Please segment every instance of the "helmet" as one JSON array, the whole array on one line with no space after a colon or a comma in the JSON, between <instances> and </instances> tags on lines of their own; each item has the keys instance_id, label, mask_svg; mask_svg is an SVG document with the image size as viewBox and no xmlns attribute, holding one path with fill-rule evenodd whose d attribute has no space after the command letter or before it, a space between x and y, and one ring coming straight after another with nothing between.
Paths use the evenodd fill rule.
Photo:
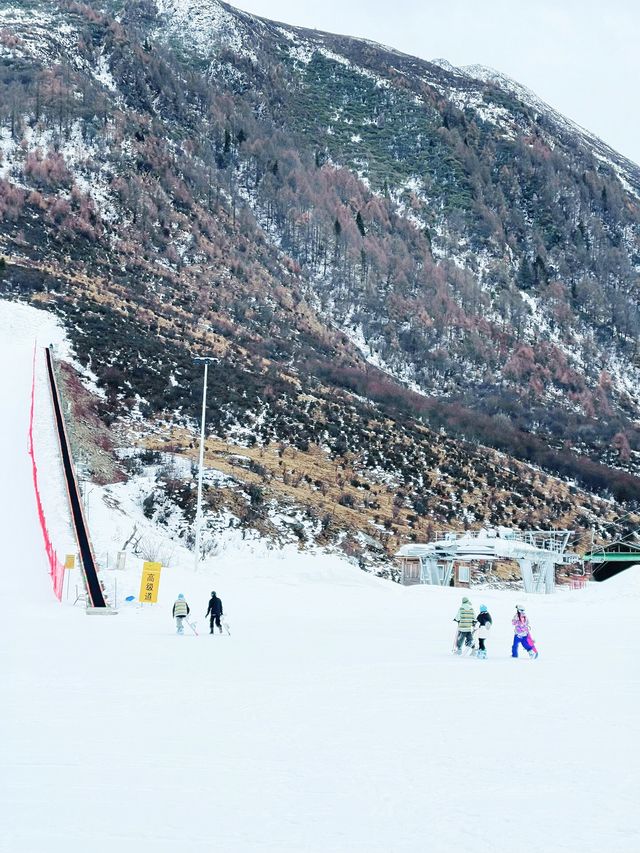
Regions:
<instances>
[{"instance_id":1,"label":"helmet","mask_svg":"<svg viewBox=\"0 0 640 853\"><path fill-rule=\"evenodd\" d=\"M214 592L213 590L211 593L212 596L215 596L216 594L215 590Z\"/></svg>"}]
</instances>

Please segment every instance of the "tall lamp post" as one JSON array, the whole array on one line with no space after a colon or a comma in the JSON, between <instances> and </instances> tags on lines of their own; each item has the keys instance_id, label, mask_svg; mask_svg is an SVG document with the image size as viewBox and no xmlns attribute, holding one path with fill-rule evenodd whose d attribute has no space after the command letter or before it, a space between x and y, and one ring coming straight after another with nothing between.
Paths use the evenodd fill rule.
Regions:
<instances>
[{"instance_id":1,"label":"tall lamp post","mask_svg":"<svg viewBox=\"0 0 640 853\"><path fill-rule=\"evenodd\" d=\"M204 376L202 405L201 428L199 456L199 463L198 482L195 527L195 541L194 572L198 570L200 554L202 509L202 490L204 451L205 428L205 419L207 386L208 366L215 360L210 357L194 357L193 361L198 364L204 364Z\"/></svg>"}]
</instances>

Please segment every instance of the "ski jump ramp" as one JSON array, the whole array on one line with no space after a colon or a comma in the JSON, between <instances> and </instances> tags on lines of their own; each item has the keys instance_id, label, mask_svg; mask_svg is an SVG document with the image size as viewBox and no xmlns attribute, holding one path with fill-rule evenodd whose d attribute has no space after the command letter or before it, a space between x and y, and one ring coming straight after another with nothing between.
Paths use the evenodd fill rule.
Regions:
<instances>
[{"instance_id":1,"label":"ski jump ramp","mask_svg":"<svg viewBox=\"0 0 640 853\"><path fill-rule=\"evenodd\" d=\"M56 427L73 526L80 554L80 560L89 602L88 612L92 609L107 609L112 612L107 603L98 575L98 571L84 515L67 432L62 412L60 396L53 367L53 359L50 347L45 352L47 371L51 393Z\"/></svg>"}]
</instances>

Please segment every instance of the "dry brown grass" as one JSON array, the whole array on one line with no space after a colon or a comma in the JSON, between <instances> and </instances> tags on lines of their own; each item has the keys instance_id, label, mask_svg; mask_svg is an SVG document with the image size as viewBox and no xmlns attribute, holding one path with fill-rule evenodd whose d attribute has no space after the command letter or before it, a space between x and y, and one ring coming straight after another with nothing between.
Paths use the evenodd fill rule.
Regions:
<instances>
[{"instance_id":1,"label":"dry brown grass","mask_svg":"<svg viewBox=\"0 0 640 853\"><path fill-rule=\"evenodd\" d=\"M393 511L394 488L368 482L369 490L353 486L350 481L355 478L362 482L367 482L363 474L347 462L333 460L317 446L311 446L307 452L283 445L271 444L266 447L243 447L220 439L208 438L205 444L205 466L221 471L244 484L253 483L263 488L266 499L273 498L282 502L307 507L318 519L329 514L335 526L355 532L362 530L379 539L382 532L370 522L376 516L380 525L388 521L389 529L383 536L389 548L394 550L398 543L407 539L412 531L406 519L407 510ZM154 450L175 452L197 461L197 447L192 435L184 429L174 429L164 438L143 438L140 445ZM236 457L243 457L261 466L265 470L264 474L248 470L245 461ZM349 495L354 503L353 508L339 503L340 496ZM364 506L364 500L377 501L381 506L375 509Z\"/></svg>"},{"instance_id":2,"label":"dry brown grass","mask_svg":"<svg viewBox=\"0 0 640 853\"><path fill-rule=\"evenodd\" d=\"M334 459L315 445L304 451L274 443L264 447L244 447L212 436L205 443L205 465L233 478L241 484L256 484L262 488L266 500L274 499L283 504L305 507L318 519L329 516L333 527L352 533L365 532L381 542L390 555L409 540L428 541L437 529L463 530L465 525L455 519L451 524L438 524L430 517L416 517L412 509L394 504L398 489L392 485L377 484L360 469L358 456ZM550 527L572 529L581 505L565 483L544 475L536 475L538 487L570 504L570 509L551 524L542 509L530 513L533 529ZM161 437L141 437L140 445L154 450L175 452L197 461L197 440L185 429L174 429ZM510 504L510 493L505 490L488 490L480 485L464 494L463 507L487 500L488 491L507 508L504 524L516 526L529 510L521 510ZM590 498L598 507L600 517L607 521L615 521L615 511L604 502ZM353 507L339 503L340 497L346 495L353 500ZM260 465L264 471L253 471L248 468L249 461ZM522 465L522 476L531 480L531 470ZM368 489L352 485L352 479L368 484ZM367 507L364 501L377 502L378 508ZM507 577L512 568L508 566L503 569ZM431 478L434 483L437 478L435 472Z\"/></svg>"}]
</instances>

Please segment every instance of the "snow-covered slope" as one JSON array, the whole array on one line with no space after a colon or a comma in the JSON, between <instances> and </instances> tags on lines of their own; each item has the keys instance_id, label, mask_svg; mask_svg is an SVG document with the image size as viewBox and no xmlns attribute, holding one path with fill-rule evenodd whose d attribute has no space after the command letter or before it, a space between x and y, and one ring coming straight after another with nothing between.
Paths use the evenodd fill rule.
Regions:
<instances>
[{"instance_id":1,"label":"snow-covered slope","mask_svg":"<svg viewBox=\"0 0 640 853\"><path fill-rule=\"evenodd\" d=\"M50 589L33 498L26 446L33 338L55 333L55 325L42 329L39 311L2 304L2 333L0 387L3 406L1 455L6 487L0 492L0 520L4 550L0 580L5 640L0 659L6 689L0 712L4 759L0 805L0 847L16 853L114 853L241 851L311 851L319 853L472 850L505 853L524 843L530 853L555 850L627 853L640 847L635 798L638 785L636 628L628 614L639 606L640 578L633 571L583 592L527 598L541 657L537 661L509 659L514 595L492 591L484 597L495 619L487 662L452 657L449 650L460 592L452 589L402 588L357 571L332 558L237 554L211 561L197 576L181 558L163 570L158 606L143 609L127 604L112 618L85 617L82 608L55 601ZM209 637L202 619L211 588L222 597L233 635ZM176 638L169 611L177 592L185 593L202 633ZM106 511L100 513L100 527L114 523ZM41 477L55 476L53 459Z\"/></svg>"},{"instance_id":2,"label":"snow-covered slope","mask_svg":"<svg viewBox=\"0 0 640 853\"><path fill-rule=\"evenodd\" d=\"M616 174L627 191L640 198L640 185L638 181L638 166L612 149L596 136L586 129L561 114L532 91L507 75L488 67L477 64L456 68L449 66L452 71L479 81L490 84L517 97L520 101L553 121L558 128L582 139L600 160L613 168Z\"/></svg>"}]
</instances>

